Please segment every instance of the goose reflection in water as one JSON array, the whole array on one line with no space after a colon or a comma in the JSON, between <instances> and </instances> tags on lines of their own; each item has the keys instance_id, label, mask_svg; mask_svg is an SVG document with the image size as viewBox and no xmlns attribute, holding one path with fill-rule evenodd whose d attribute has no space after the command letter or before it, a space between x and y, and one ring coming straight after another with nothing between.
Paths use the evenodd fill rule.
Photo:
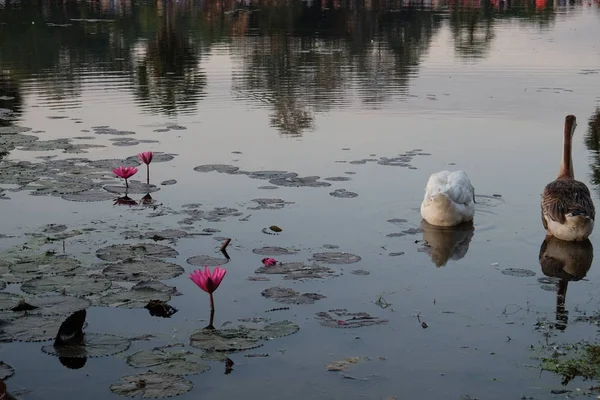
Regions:
<instances>
[{"instance_id":1,"label":"goose reflection in water","mask_svg":"<svg viewBox=\"0 0 600 400\"><path fill-rule=\"evenodd\" d=\"M544 275L558 279L556 284L557 288L556 309L556 328L562 330L566 329L568 321L568 312L565 307L568 281L578 281L584 278L592 265L593 257L593 246L589 239L584 241L574 242L563 241L549 235L544 241L541 246L539 254L539 261Z\"/></svg>"},{"instance_id":2,"label":"goose reflection in water","mask_svg":"<svg viewBox=\"0 0 600 400\"><path fill-rule=\"evenodd\" d=\"M474 234L474 227L472 221L451 227L440 227L432 225L422 219L421 225L425 250L430 256L434 264L438 267L445 266L450 259L455 260L460 260L466 255L472 238Z\"/></svg>"}]
</instances>

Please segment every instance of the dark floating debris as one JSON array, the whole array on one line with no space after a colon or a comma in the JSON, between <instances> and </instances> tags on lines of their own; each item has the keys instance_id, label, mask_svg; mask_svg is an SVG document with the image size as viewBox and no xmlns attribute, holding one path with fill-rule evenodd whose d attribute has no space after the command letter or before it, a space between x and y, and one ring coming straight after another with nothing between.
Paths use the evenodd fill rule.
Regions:
<instances>
[{"instance_id":1,"label":"dark floating debris","mask_svg":"<svg viewBox=\"0 0 600 400\"><path fill-rule=\"evenodd\" d=\"M135 245L119 244L111 245L100 249L96 251L96 256L102 260L111 262L127 260L140 257L173 258L177 257L179 253L173 248L163 245L148 243Z\"/></svg>"},{"instance_id":2,"label":"dark floating debris","mask_svg":"<svg viewBox=\"0 0 600 400\"><path fill-rule=\"evenodd\" d=\"M169 318L177 312L178 310L165 302L160 300L151 300L144 308L148 310L151 316L154 316L164 318Z\"/></svg>"},{"instance_id":3,"label":"dark floating debris","mask_svg":"<svg viewBox=\"0 0 600 400\"><path fill-rule=\"evenodd\" d=\"M358 197L358 194L354 192L347 191L346 189L337 189L329 193L331 197L344 198L353 198Z\"/></svg>"},{"instance_id":4,"label":"dark floating debris","mask_svg":"<svg viewBox=\"0 0 600 400\"><path fill-rule=\"evenodd\" d=\"M194 256L187 259L187 263L191 265L203 267L206 266L220 266L228 263L230 259L224 258L219 258L213 257L206 255L201 255L197 256Z\"/></svg>"},{"instance_id":5,"label":"dark floating debris","mask_svg":"<svg viewBox=\"0 0 600 400\"><path fill-rule=\"evenodd\" d=\"M294 249L288 249L280 247L268 246L260 248L254 249L253 248L253 253L261 255L269 256L273 256L292 255L297 253L298 251Z\"/></svg>"},{"instance_id":6,"label":"dark floating debris","mask_svg":"<svg viewBox=\"0 0 600 400\"><path fill-rule=\"evenodd\" d=\"M349 273L360 276L365 276L370 275L370 272L366 270L360 269L355 269L357 270L353 270Z\"/></svg>"},{"instance_id":7,"label":"dark floating debris","mask_svg":"<svg viewBox=\"0 0 600 400\"><path fill-rule=\"evenodd\" d=\"M536 275L537 274L533 271L525 269L515 268L508 268L501 271L502 274L517 277L531 277Z\"/></svg>"},{"instance_id":8,"label":"dark floating debris","mask_svg":"<svg viewBox=\"0 0 600 400\"><path fill-rule=\"evenodd\" d=\"M393 257L404 255L406 253L404 252L392 252L387 255Z\"/></svg>"},{"instance_id":9,"label":"dark floating debris","mask_svg":"<svg viewBox=\"0 0 600 400\"><path fill-rule=\"evenodd\" d=\"M314 304L315 301L320 300L326 298L326 296L315 293L305 293L301 294L294 290L289 288L275 287L270 288L266 289L261 293L263 297L269 298L281 303L288 304Z\"/></svg>"},{"instance_id":10,"label":"dark floating debris","mask_svg":"<svg viewBox=\"0 0 600 400\"><path fill-rule=\"evenodd\" d=\"M313 254L312 259L316 261L325 263L330 264L350 264L359 262L361 260L360 256L349 253L343 252L323 252Z\"/></svg>"},{"instance_id":11,"label":"dark floating debris","mask_svg":"<svg viewBox=\"0 0 600 400\"><path fill-rule=\"evenodd\" d=\"M387 222L394 224L399 226L408 222L408 220L399 218L395 218L387 220Z\"/></svg>"},{"instance_id":12,"label":"dark floating debris","mask_svg":"<svg viewBox=\"0 0 600 400\"><path fill-rule=\"evenodd\" d=\"M177 180L173 179L169 179L171 180L166 180L162 182L161 181L161 185L166 186L173 185L177 183Z\"/></svg>"},{"instance_id":13,"label":"dark floating debris","mask_svg":"<svg viewBox=\"0 0 600 400\"><path fill-rule=\"evenodd\" d=\"M177 396L190 391L193 387L193 383L180 376L164 373L147 372L136 375L122 377L119 382L111 385L110 390L116 394L128 397L155 398L161 398Z\"/></svg>"},{"instance_id":14,"label":"dark floating debris","mask_svg":"<svg viewBox=\"0 0 600 400\"><path fill-rule=\"evenodd\" d=\"M333 328L355 328L380 324L387 323L388 320L372 316L364 312L357 312L353 313L349 312L345 309L334 309L327 312L320 312L316 314L316 318L322 326Z\"/></svg>"}]
</instances>

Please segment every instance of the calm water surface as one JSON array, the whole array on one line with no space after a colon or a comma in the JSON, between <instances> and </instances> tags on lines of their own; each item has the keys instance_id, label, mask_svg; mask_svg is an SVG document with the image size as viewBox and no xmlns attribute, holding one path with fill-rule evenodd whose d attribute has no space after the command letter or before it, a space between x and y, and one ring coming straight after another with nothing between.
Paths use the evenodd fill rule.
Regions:
<instances>
[{"instance_id":1,"label":"calm water surface","mask_svg":"<svg viewBox=\"0 0 600 400\"><path fill-rule=\"evenodd\" d=\"M297 334L270 341L259 349L229 354L235 363L233 373L225 375L222 363L210 362L211 371L186 377L195 387L180 399L245 397L255 399L547 399L561 396L551 390L588 390L595 382L575 379L563 387L559 376L540 371L539 346L596 339L596 326L574 320L599 308L598 267L573 272L581 280L569 282L563 314L554 282L543 284L538 256L544 237L539 210L540 192L558 172L564 116L572 112L578 119L574 149L575 177L589 185L598 204L600 132L600 5L589 1L466 2L286 2L23 2L4 0L0 4L0 127L25 126L41 141L74 138L70 143L99 145L79 154L14 143L0 140L1 168L13 168L18 160L38 163L80 157L92 160L123 159L147 150L175 154L173 161L151 164L151 180L161 189L152 194L156 207L113 205L113 201L73 202L56 195L31 196L33 184L0 182L5 199L1 202L0 250L23 245L48 224L65 224L70 229L96 229L43 247L79 259L92 271L99 262L94 251L109 244L149 242L124 238L121 232L187 228L191 234L210 227L221 230L213 236L190 236L169 244L180 253L172 261L184 267L187 273L166 282L183 292L168 303L180 310L169 319L152 318L145 309L90 307L86 331L127 336L154 334L152 341L135 341L127 352L105 358L90 358L82 369L66 369L56 358L39 351L46 343L5 343L0 350L1 360L13 366L16 374L6 382L10 391L31 390L24 399L119 399L108 388L121 377L147 371L127 366L125 357L144 348L189 341L190 334L206 325L209 298L186 277L195 267L185 261L198 254L214 255L217 235L233 238L227 275L216 295L216 326L245 317L267 317L275 321L287 319L301 326ZM464 169L469 175L479 195L474 232L422 232L418 209L429 174L445 169ZM264 257L251 251L262 246L295 247L299 253L275 257L283 261L307 261L314 252L345 251L363 258L356 264L330 265L339 276L318 280L291 281L269 274L270 281L248 281ZM261 187L274 185L241 173L195 172L194 167L209 164L230 164L244 171L289 171L304 177L348 177L327 187ZM321 327L314 313L340 308L388 319L387 324L351 329ZM326 299L270 313L264 311L284 305L260 295L273 285L322 294ZM243 213L214 222L202 220L182 225L182 205L199 202L201 211L226 206ZM252 210L256 198L277 198L293 203L276 210ZM326 364L348 357L364 357L345 372L327 372ZM408 167L377 163L407 152L414 155ZM136 133L124 136L96 134L98 125ZM519 277L501 273L508 268L531 270L536 276ZM340 198L329 195L339 188L359 194L355 198ZM266 235L260 230L275 224L284 229L280 235ZM19 284L9 284L4 292L20 293ZM369 276L350 273L356 269L370 271ZM376 305L381 296L391 307ZM270 357L243 357L258 352ZM159 185L172 178L176 185ZM597 232L590 239L598 248ZM144 194L129 195L138 202ZM108 167L104 179L113 180Z\"/></svg>"}]
</instances>

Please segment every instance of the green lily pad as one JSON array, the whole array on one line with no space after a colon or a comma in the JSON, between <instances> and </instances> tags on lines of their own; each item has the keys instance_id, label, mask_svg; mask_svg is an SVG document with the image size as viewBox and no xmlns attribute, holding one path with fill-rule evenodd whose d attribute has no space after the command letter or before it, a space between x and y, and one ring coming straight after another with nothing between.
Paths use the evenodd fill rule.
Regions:
<instances>
[{"instance_id":1,"label":"green lily pad","mask_svg":"<svg viewBox=\"0 0 600 400\"><path fill-rule=\"evenodd\" d=\"M160 188L152 184L148 185L147 183L134 180L128 181L129 187L127 188L125 184L121 185L107 185L102 188L108 192L118 194L145 194L157 192Z\"/></svg>"},{"instance_id":2,"label":"green lily pad","mask_svg":"<svg viewBox=\"0 0 600 400\"><path fill-rule=\"evenodd\" d=\"M295 324L288 320L284 320L268 324L261 329L250 329L249 337L254 338L260 340L268 340L281 337L288 336L295 333L299 331L299 326Z\"/></svg>"},{"instance_id":3,"label":"green lily pad","mask_svg":"<svg viewBox=\"0 0 600 400\"><path fill-rule=\"evenodd\" d=\"M29 294L38 294L54 292L74 296L84 296L103 292L111 287L111 282L105 279L101 279L82 275L71 275L69 276L51 276L35 278L25 282L21 286L21 290Z\"/></svg>"},{"instance_id":4,"label":"green lily pad","mask_svg":"<svg viewBox=\"0 0 600 400\"><path fill-rule=\"evenodd\" d=\"M62 295L45 295L41 296L38 296L28 300L27 303L38 308L32 311L34 314L49 315L63 315L70 314L76 311L88 308L91 304L91 301L86 298Z\"/></svg>"},{"instance_id":5,"label":"green lily pad","mask_svg":"<svg viewBox=\"0 0 600 400\"><path fill-rule=\"evenodd\" d=\"M61 257L52 255L41 255L34 257L27 257L21 258L9 267L12 276L10 278L11 281L19 282L25 280L31 279L38 276L57 275L71 271L82 264L77 260L65 257Z\"/></svg>"},{"instance_id":6,"label":"green lily pad","mask_svg":"<svg viewBox=\"0 0 600 400\"><path fill-rule=\"evenodd\" d=\"M113 194L102 190L94 189L84 191L75 193L65 194L61 196L64 200L78 202L93 202L113 200L116 196Z\"/></svg>"},{"instance_id":7,"label":"green lily pad","mask_svg":"<svg viewBox=\"0 0 600 400\"><path fill-rule=\"evenodd\" d=\"M223 352L228 351L232 352L246 350L256 348L262 346L258 341L259 340L249 336L250 332L248 329L242 328L235 328L233 329L222 329L218 330L214 329L203 329L192 334L190 338L190 345L199 348L206 350L219 351Z\"/></svg>"},{"instance_id":8,"label":"green lily pad","mask_svg":"<svg viewBox=\"0 0 600 400\"><path fill-rule=\"evenodd\" d=\"M320 312L316 314L316 318L322 326L333 328L355 328L387 323L388 320L372 316L364 312L349 312L345 309L334 309L327 312Z\"/></svg>"},{"instance_id":9,"label":"green lily pad","mask_svg":"<svg viewBox=\"0 0 600 400\"><path fill-rule=\"evenodd\" d=\"M261 248L253 249L253 253L261 255L270 256L278 256L296 254L298 251L294 249L288 249L280 247L271 246L267 246Z\"/></svg>"},{"instance_id":10,"label":"green lily pad","mask_svg":"<svg viewBox=\"0 0 600 400\"><path fill-rule=\"evenodd\" d=\"M171 296L178 296L183 295L177 289L176 287L168 285L164 283L159 281L154 280L152 281L143 281L138 283L132 287L133 290L142 289L147 289L159 291L170 295Z\"/></svg>"},{"instance_id":11,"label":"green lily pad","mask_svg":"<svg viewBox=\"0 0 600 400\"><path fill-rule=\"evenodd\" d=\"M12 320L8 325L4 326L0 334L0 341L7 342L15 341L30 342L36 342L49 340L53 339L60 326L62 321L55 317L48 317L36 315L27 315Z\"/></svg>"},{"instance_id":12,"label":"green lily pad","mask_svg":"<svg viewBox=\"0 0 600 400\"><path fill-rule=\"evenodd\" d=\"M136 282L152 280L164 280L173 278L182 274L184 270L181 266L163 261L150 259L133 261L125 261L109 265L103 269L102 274L109 279L117 281L123 281Z\"/></svg>"},{"instance_id":13,"label":"green lily pad","mask_svg":"<svg viewBox=\"0 0 600 400\"><path fill-rule=\"evenodd\" d=\"M313 260L329 264L350 264L358 262L361 260L360 256L349 253L341 252L323 252L313 254Z\"/></svg>"},{"instance_id":14,"label":"green lily pad","mask_svg":"<svg viewBox=\"0 0 600 400\"><path fill-rule=\"evenodd\" d=\"M21 296L15 294L2 292L1 294L0 292L0 310L9 310L16 306L19 302L21 300Z\"/></svg>"},{"instance_id":15,"label":"green lily pad","mask_svg":"<svg viewBox=\"0 0 600 400\"><path fill-rule=\"evenodd\" d=\"M144 350L131 355L127 359L127 364L133 367L140 368L150 368L151 372L162 373L168 373L181 376L199 374L209 370L211 366L200 363L201 358L198 354L185 350L182 345L176 345L174 346L167 346Z\"/></svg>"},{"instance_id":16,"label":"green lily pad","mask_svg":"<svg viewBox=\"0 0 600 400\"><path fill-rule=\"evenodd\" d=\"M79 344L68 344L57 346L51 345L43 346L42 351L47 354L59 357L72 358L88 358L108 356L120 353L126 351L130 346L132 342L128 339L123 337L107 334L85 333L83 343Z\"/></svg>"},{"instance_id":17,"label":"green lily pad","mask_svg":"<svg viewBox=\"0 0 600 400\"><path fill-rule=\"evenodd\" d=\"M150 239L156 240L177 239L185 237L190 235L186 231L174 229L165 229L160 231L149 231L145 233L145 236Z\"/></svg>"},{"instance_id":18,"label":"green lily pad","mask_svg":"<svg viewBox=\"0 0 600 400\"><path fill-rule=\"evenodd\" d=\"M135 375L127 376L120 378L120 382L110 386L110 390L116 394L128 397L157 398L173 397L182 394L191 390L193 386L192 382L180 376L169 374L161 374L153 372L148 372Z\"/></svg>"},{"instance_id":19,"label":"green lily pad","mask_svg":"<svg viewBox=\"0 0 600 400\"><path fill-rule=\"evenodd\" d=\"M266 289L261 293L263 297L269 298L281 303L286 304L314 304L315 301L320 300L326 298L326 296L315 293L306 293L302 294L294 290L289 288L277 287L273 287Z\"/></svg>"},{"instance_id":20,"label":"green lily pad","mask_svg":"<svg viewBox=\"0 0 600 400\"><path fill-rule=\"evenodd\" d=\"M131 309L138 308L144 308L151 300L159 300L165 302L170 300L170 295L163 292L151 289L133 289L130 290L107 294L99 299L99 304L107 306Z\"/></svg>"},{"instance_id":21,"label":"green lily pad","mask_svg":"<svg viewBox=\"0 0 600 400\"><path fill-rule=\"evenodd\" d=\"M220 266L228 263L229 260L225 258L219 258L213 257L206 255L201 255L197 256L191 257L187 259L187 263L191 265L204 267L205 266Z\"/></svg>"},{"instance_id":22,"label":"green lily pad","mask_svg":"<svg viewBox=\"0 0 600 400\"><path fill-rule=\"evenodd\" d=\"M6 363L2 361L0 361L0 380L5 380L9 378L14 375L15 372L13 367Z\"/></svg>"},{"instance_id":23,"label":"green lily pad","mask_svg":"<svg viewBox=\"0 0 600 400\"><path fill-rule=\"evenodd\" d=\"M327 276L331 276L335 273L331 268L315 264L307 265L301 262L291 262L289 263L283 263L268 267L264 266L255 270L255 273L260 274L283 274L285 275L284 279L290 279L294 280L303 279L323 279Z\"/></svg>"},{"instance_id":24,"label":"green lily pad","mask_svg":"<svg viewBox=\"0 0 600 400\"><path fill-rule=\"evenodd\" d=\"M105 261L112 262L128 260L133 258L144 257L169 258L173 258L177 257L178 253L175 249L163 245L146 243L148 244L129 245L127 244L117 244L98 249L95 256Z\"/></svg>"}]
</instances>

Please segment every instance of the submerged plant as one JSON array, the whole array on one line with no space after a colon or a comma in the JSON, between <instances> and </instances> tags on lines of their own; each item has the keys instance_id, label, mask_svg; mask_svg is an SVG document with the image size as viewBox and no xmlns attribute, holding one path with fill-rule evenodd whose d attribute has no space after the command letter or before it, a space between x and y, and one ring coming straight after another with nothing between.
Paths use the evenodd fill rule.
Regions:
<instances>
[{"instance_id":1,"label":"submerged plant","mask_svg":"<svg viewBox=\"0 0 600 400\"><path fill-rule=\"evenodd\" d=\"M139 170L135 167L124 167L122 166L117 168L113 169L113 173L117 176L124 179L125 180L126 188L128 188L129 187L127 179L139 172L137 171Z\"/></svg>"},{"instance_id":2,"label":"submerged plant","mask_svg":"<svg viewBox=\"0 0 600 400\"><path fill-rule=\"evenodd\" d=\"M149 164L151 163L153 156L153 152L147 151L149 152L143 152L138 154L138 156L139 160L145 164L146 164L147 168L147 183L149 186Z\"/></svg>"},{"instance_id":3,"label":"submerged plant","mask_svg":"<svg viewBox=\"0 0 600 400\"><path fill-rule=\"evenodd\" d=\"M210 321L207 328L214 329L213 322L215 309L214 304L213 292L218 288L226 273L226 270L217 265L212 273L206 265L204 270L199 269L194 271L190 274L190 279L203 290L209 294L210 298Z\"/></svg>"}]
</instances>

